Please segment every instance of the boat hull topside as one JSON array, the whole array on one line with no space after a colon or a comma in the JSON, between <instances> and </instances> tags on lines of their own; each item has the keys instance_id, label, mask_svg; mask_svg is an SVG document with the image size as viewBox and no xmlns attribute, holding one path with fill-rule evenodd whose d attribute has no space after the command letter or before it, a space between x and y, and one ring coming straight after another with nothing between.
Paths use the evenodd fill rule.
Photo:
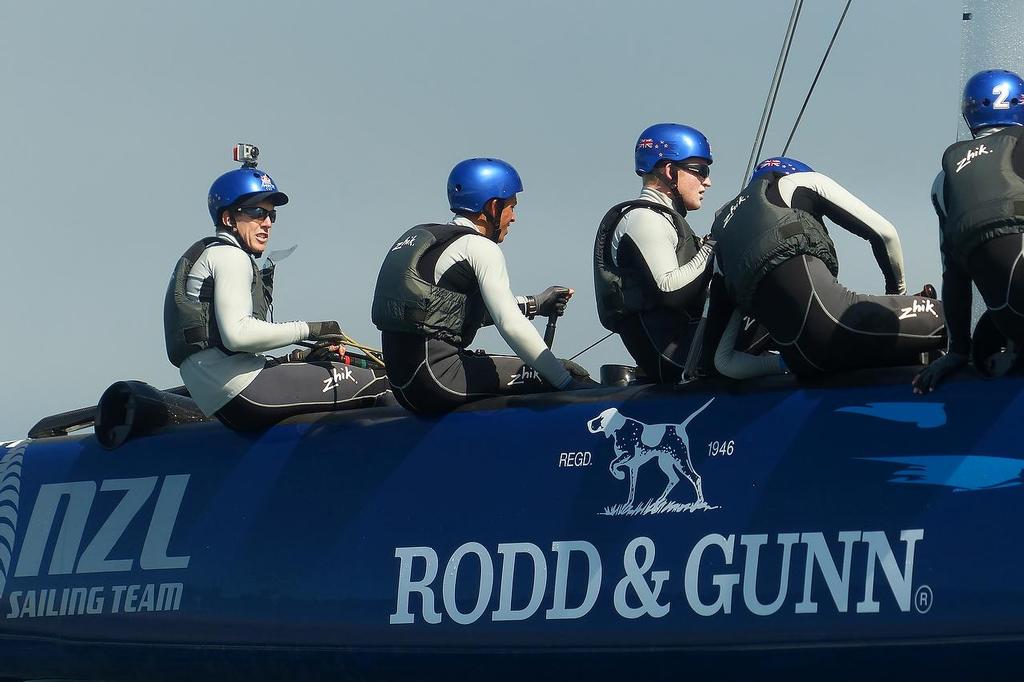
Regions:
<instances>
[{"instance_id":1,"label":"boat hull topside","mask_svg":"<svg viewBox=\"0 0 1024 682\"><path fill-rule=\"evenodd\" d=\"M434 420L387 409L289 421L258 435L235 434L214 423L177 427L106 451L91 436L12 442L0 450L0 677L150 678L181 675L268 678L296 668L317 676L412 676L484 665L490 676L619 669L655 677L674 669L720 671L725 664L763 669L766 651L782 666L834 665L839 673L874 649L920 673L923 659L945 673L967 647L984 653L989 666L1024 636L1019 570L1024 460L1018 451L1024 381L955 380L927 398L912 398L907 383L846 382L843 386L797 387L782 381L734 391L709 385L612 389L485 402Z\"/></svg>"}]
</instances>

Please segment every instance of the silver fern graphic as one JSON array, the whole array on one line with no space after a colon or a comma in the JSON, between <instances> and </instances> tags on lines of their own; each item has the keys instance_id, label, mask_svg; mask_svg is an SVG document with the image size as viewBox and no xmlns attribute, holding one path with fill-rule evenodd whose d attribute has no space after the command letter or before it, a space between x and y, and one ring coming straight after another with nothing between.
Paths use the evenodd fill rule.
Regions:
<instances>
[{"instance_id":1,"label":"silver fern graphic","mask_svg":"<svg viewBox=\"0 0 1024 682\"><path fill-rule=\"evenodd\" d=\"M28 443L27 441L15 441L8 443L0 443L0 446L8 451L0 459L0 597L4 593L7 577L11 564L15 544L23 455Z\"/></svg>"}]
</instances>

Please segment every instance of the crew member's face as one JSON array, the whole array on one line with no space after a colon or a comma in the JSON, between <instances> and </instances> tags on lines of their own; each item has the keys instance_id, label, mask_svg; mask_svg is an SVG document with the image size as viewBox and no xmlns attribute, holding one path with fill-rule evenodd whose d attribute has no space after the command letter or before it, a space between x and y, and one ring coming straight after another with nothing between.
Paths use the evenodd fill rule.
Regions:
<instances>
[{"instance_id":1,"label":"crew member's face","mask_svg":"<svg viewBox=\"0 0 1024 682\"><path fill-rule=\"evenodd\" d=\"M691 157L679 162L675 162L671 164L677 168L676 188L681 198L684 207L688 210L696 210L701 207L704 193L711 185L709 164L705 159Z\"/></svg>"},{"instance_id":2,"label":"crew member's face","mask_svg":"<svg viewBox=\"0 0 1024 682\"><path fill-rule=\"evenodd\" d=\"M516 220L515 209L517 202L517 198L515 195L506 201L498 219L498 234L495 241L500 244L507 236L509 227Z\"/></svg>"},{"instance_id":3,"label":"crew member's face","mask_svg":"<svg viewBox=\"0 0 1024 682\"><path fill-rule=\"evenodd\" d=\"M262 201L255 205L236 209L230 211L230 218L234 223L234 227L240 243L256 257L261 256L269 241L272 224L271 216L276 217L276 208L270 201Z\"/></svg>"}]
</instances>

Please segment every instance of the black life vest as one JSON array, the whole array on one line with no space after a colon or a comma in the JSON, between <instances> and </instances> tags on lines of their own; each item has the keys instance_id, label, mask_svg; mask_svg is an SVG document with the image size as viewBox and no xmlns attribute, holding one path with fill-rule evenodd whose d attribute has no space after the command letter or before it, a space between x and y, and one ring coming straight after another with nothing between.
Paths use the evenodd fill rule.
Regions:
<instances>
[{"instance_id":1,"label":"black life vest","mask_svg":"<svg viewBox=\"0 0 1024 682\"><path fill-rule=\"evenodd\" d=\"M950 146L943 154L942 165L945 177L943 195L947 218L943 225L943 252L964 268L971 253L978 246L992 238L1024 232L1024 179L1013 169L1014 150L1024 136L1024 127L1013 126L981 138L958 142Z\"/></svg>"},{"instance_id":2,"label":"black life vest","mask_svg":"<svg viewBox=\"0 0 1024 682\"><path fill-rule=\"evenodd\" d=\"M595 239L593 260L596 299L599 318L603 326L610 331L618 331L620 324L626 316L660 307L657 292L647 290L640 275L632 268L616 265L612 257L612 237L617 226L629 211L640 208L650 209L666 215L672 222L678 237L676 252L677 262L681 266L695 257L699 249L699 241L681 213L660 203L638 199L620 203L609 209L600 222Z\"/></svg>"},{"instance_id":3,"label":"black life vest","mask_svg":"<svg viewBox=\"0 0 1024 682\"><path fill-rule=\"evenodd\" d=\"M221 244L238 248L235 244L217 237L206 237L196 242L180 257L175 266L165 295L164 308L164 325L166 350L170 362L178 367L192 354L211 347L217 347L227 353L231 352L223 346L213 310L213 292L214 282L212 277L203 282L198 301L186 296L186 283L189 272L207 248ZM253 270L251 290L253 317L265 322L272 303L274 264L270 261L262 271L257 266L254 259L250 258Z\"/></svg>"},{"instance_id":4,"label":"black life vest","mask_svg":"<svg viewBox=\"0 0 1024 682\"><path fill-rule=\"evenodd\" d=\"M455 224L425 224L413 227L402 235L389 250L379 272L373 298L371 314L373 323L380 331L416 334L439 339L460 347L469 345L486 318L486 309L477 285L467 291L457 291L435 284L420 271L421 262L427 254L442 250L455 240L465 235L482 236L474 229Z\"/></svg>"},{"instance_id":5,"label":"black life vest","mask_svg":"<svg viewBox=\"0 0 1024 682\"><path fill-rule=\"evenodd\" d=\"M712 226L711 235L716 242L715 251L719 268L724 276L725 287L733 301L746 313L751 313L753 297L761 280L785 261L800 255L810 255L822 260L834 276L838 274L838 260L833 243L823 223L806 211L776 205L767 199L767 190L777 178L770 175L751 183L732 201L719 211Z\"/></svg>"}]
</instances>

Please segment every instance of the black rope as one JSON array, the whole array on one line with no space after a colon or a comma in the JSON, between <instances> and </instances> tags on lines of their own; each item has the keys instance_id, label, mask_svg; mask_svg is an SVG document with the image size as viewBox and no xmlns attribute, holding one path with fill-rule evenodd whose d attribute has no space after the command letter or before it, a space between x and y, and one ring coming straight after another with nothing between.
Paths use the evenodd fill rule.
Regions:
<instances>
[{"instance_id":1,"label":"black rope","mask_svg":"<svg viewBox=\"0 0 1024 682\"><path fill-rule=\"evenodd\" d=\"M780 88L776 88L772 96L765 123L764 131L767 131ZM792 43L791 39L786 45L779 72L778 80L780 84L782 79ZM757 163L760 159L766 135L762 135L755 157L754 163ZM797 6L795 18L793 24L793 32L794 34L802 9L802 0Z\"/></svg>"},{"instance_id":2,"label":"black rope","mask_svg":"<svg viewBox=\"0 0 1024 682\"><path fill-rule=\"evenodd\" d=\"M843 22L853 0L847 0L846 5L838 22L835 30L822 59L797 117L793 127L782 152L782 156L786 156L787 152L818 80L832 48L836 40Z\"/></svg>"},{"instance_id":3,"label":"black rope","mask_svg":"<svg viewBox=\"0 0 1024 682\"><path fill-rule=\"evenodd\" d=\"M614 332L609 332L609 333L597 341L588 346L574 355L568 359L571 361L578 357L584 353L602 342L614 334Z\"/></svg>"}]
</instances>

